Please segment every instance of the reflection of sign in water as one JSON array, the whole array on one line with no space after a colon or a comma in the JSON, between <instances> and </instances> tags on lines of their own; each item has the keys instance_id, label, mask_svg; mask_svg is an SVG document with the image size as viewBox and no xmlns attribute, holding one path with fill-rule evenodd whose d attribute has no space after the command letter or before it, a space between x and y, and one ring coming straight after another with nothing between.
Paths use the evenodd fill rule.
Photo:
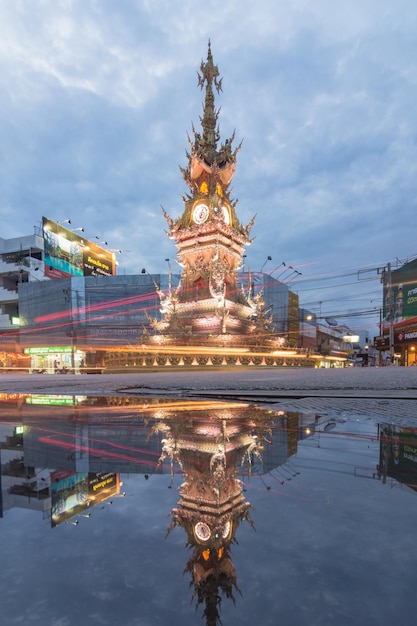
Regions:
<instances>
[{"instance_id":1,"label":"reflection of sign in water","mask_svg":"<svg viewBox=\"0 0 417 626\"><path fill-rule=\"evenodd\" d=\"M384 480L388 476L417 491L417 429L403 428L385 424L380 427L380 459L379 470Z\"/></svg>"},{"instance_id":2,"label":"reflection of sign in water","mask_svg":"<svg viewBox=\"0 0 417 626\"><path fill-rule=\"evenodd\" d=\"M52 516L52 525L54 526L64 521L73 515L72 511L82 504L87 500L88 490L88 473L73 473L58 471L51 474L51 494Z\"/></svg>"},{"instance_id":3,"label":"reflection of sign in water","mask_svg":"<svg viewBox=\"0 0 417 626\"><path fill-rule=\"evenodd\" d=\"M87 396L44 395L31 395L25 398L25 403L28 404L38 405L57 406L76 406L87 398Z\"/></svg>"},{"instance_id":4,"label":"reflection of sign in water","mask_svg":"<svg viewBox=\"0 0 417 626\"><path fill-rule=\"evenodd\" d=\"M112 494L118 492L119 484L119 474L111 473L99 473L95 474L89 474L89 496L92 496L100 502L103 498L103 491L110 490Z\"/></svg>"},{"instance_id":5,"label":"reflection of sign in water","mask_svg":"<svg viewBox=\"0 0 417 626\"><path fill-rule=\"evenodd\" d=\"M119 474L109 473L75 473L60 471L55 471L51 473L51 499L52 513L51 518L52 526L56 526L79 514L84 510L101 502L109 497L118 493L120 488Z\"/></svg>"},{"instance_id":6,"label":"reflection of sign in water","mask_svg":"<svg viewBox=\"0 0 417 626\"><path fill-rule=\"evenodd\" d=\"M115 264L114 255L107 250L83 238L55 222L44 217L43 222L45 275L51 278L58 278L68 276L81 276L98 275L111 276L115 274Z\"/></svg>"}]
</instances>

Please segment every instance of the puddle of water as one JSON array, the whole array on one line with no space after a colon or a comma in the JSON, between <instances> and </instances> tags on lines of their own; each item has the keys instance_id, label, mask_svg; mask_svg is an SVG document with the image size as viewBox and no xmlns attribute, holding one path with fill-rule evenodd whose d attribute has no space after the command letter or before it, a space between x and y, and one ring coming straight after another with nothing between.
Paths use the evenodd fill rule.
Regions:
<instances>
[{"instance_id":1,"label":"puddle of water","mask_svg":"<svg viewBox=\"0 0 417 626\"><path fill-rule=\"evenodd\" d=\"M13 395L0 398L0 564L0 589L4 623L57 624L196 624L196 612L200 623L252 623L255 618L266 624L370 624L387 625L411 614L416 553L415 546L417 431L354 417L344 420L307 413L283 412L248 404L146 397L47 395Z\"/></svg>"}]
</instances>

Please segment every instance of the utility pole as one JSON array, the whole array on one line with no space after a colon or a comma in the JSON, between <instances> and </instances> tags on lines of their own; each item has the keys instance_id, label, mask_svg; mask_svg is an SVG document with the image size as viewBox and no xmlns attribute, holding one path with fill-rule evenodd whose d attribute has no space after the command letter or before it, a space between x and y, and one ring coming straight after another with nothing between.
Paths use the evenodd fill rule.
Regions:
<instances>
[{"instance_id":1,"label":"utility pole","mask_svg":"<svg viewBox=\"0 0 417 626\"><path fill-rule=\"evenodd\" d=\"M387 281L388 299L389 331L389 340L390 358L390 362L392 366L394 363L394 313L392 284L391 269L391 265L389 262L387 265Z\"/></svg>"}]
</instances>

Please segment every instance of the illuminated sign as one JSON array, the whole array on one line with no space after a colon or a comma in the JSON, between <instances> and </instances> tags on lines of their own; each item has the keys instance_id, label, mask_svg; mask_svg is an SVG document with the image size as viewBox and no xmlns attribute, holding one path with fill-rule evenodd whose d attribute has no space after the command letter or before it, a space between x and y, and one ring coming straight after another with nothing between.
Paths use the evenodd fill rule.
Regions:
<instances>
[{"instance_id":1,"label":"illuminated sign","mask_svg":"<svg viewBox=\"0 0 417 626\"><path fill-rule=\"evenodd\" d=\"M351 343L359 343L360 340L360 336L358 335L350 335L348 334L343 336L343 340L346 342Z\"/></svg>"},{"instance_id":2,"label":"illuminated sign","mask_svg":"<svg viewBox=\"0 0 417 626\"><path fill-rule=\"evenodd\" d=\"M76 352L76 347L72 348L71 346L54 346L52 347L39 347L25 348L24 351L25 354L41 354L62 353L71 353L73 349Z\"/></svg>"},{"instance_id":3,"label":"illuminated sign","mask_svg":"<svg viewBox=\"0 0 417 626\"><path fill-rule=\"evenodd\" d=\"M58 278L70 276L110 276L115 275L116 264L114 254L82 237L50 219L43 217L44 254L45 276L52 278Z\"/></svg>"},{"instance_id":4,"label":"illuminated sign","mask_svg":"<svg viewBox=\"0 0 417 626\"><path fill-rule=\"evenodd\" d=\"M51 474L51 518L52 526L56 526L70 518L77 512L82 510L86 507L88 499L88 473L75 473L60 471L53 471Z\"/></svg>"},{"instance_id":5,"label":"illuminated sign","mask_svg":"<svg viewBox=\"0 0 417 626\"><path fill-rule=\"evenodd\" d=\"M108 498L120 492L120 475L112 473L75 473L63 471L53 471L51 474L51 523L52 527L56 526L66 521L88 509L104 501Z\"/></svg>"},{"instance_id":6,"label":"illuminated sign","mask_svg":"<svg viewBox=\"0 0 417 626\"><path fill-rule=\"evenodd\" d=\"M417 263L415 260L406 264L399 269L391 271L391 285L388 284L388 279L385 280L384 288L383 319L386 324L391 321L394 325L408 320L417 317Z\"/></svg>"},{"instance_id":7,"label":"illuminated sign","mask_svg":"<svg viewBox=\"0 0 417 626\"><path fill-rule=\"evenodd\" d=\"M86 400L87 396L78 396L40 395L33 395L25 398L25 404L38 405L61 406L72 406L76 405L80 402Z\"/></svg>"}]
</instances>

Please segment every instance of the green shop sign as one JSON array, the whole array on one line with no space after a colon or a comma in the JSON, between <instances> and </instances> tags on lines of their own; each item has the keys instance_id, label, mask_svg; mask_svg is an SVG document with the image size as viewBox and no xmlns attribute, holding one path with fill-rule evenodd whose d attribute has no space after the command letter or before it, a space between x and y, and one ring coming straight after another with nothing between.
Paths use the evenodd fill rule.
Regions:
<instances>
[{"instance_id":1,"label":"green shop sign","mask_svg":"<svg viewBox=\"0 0 417 626\"><path fill-rule=\"evenodd\" d=\"M51 347L41 347L25 348L24 351L25 354L41 354L62 353L71 353L73 350L76 351L76 348L71 346L55 346Z\"/></svg>"}]
</instances>

